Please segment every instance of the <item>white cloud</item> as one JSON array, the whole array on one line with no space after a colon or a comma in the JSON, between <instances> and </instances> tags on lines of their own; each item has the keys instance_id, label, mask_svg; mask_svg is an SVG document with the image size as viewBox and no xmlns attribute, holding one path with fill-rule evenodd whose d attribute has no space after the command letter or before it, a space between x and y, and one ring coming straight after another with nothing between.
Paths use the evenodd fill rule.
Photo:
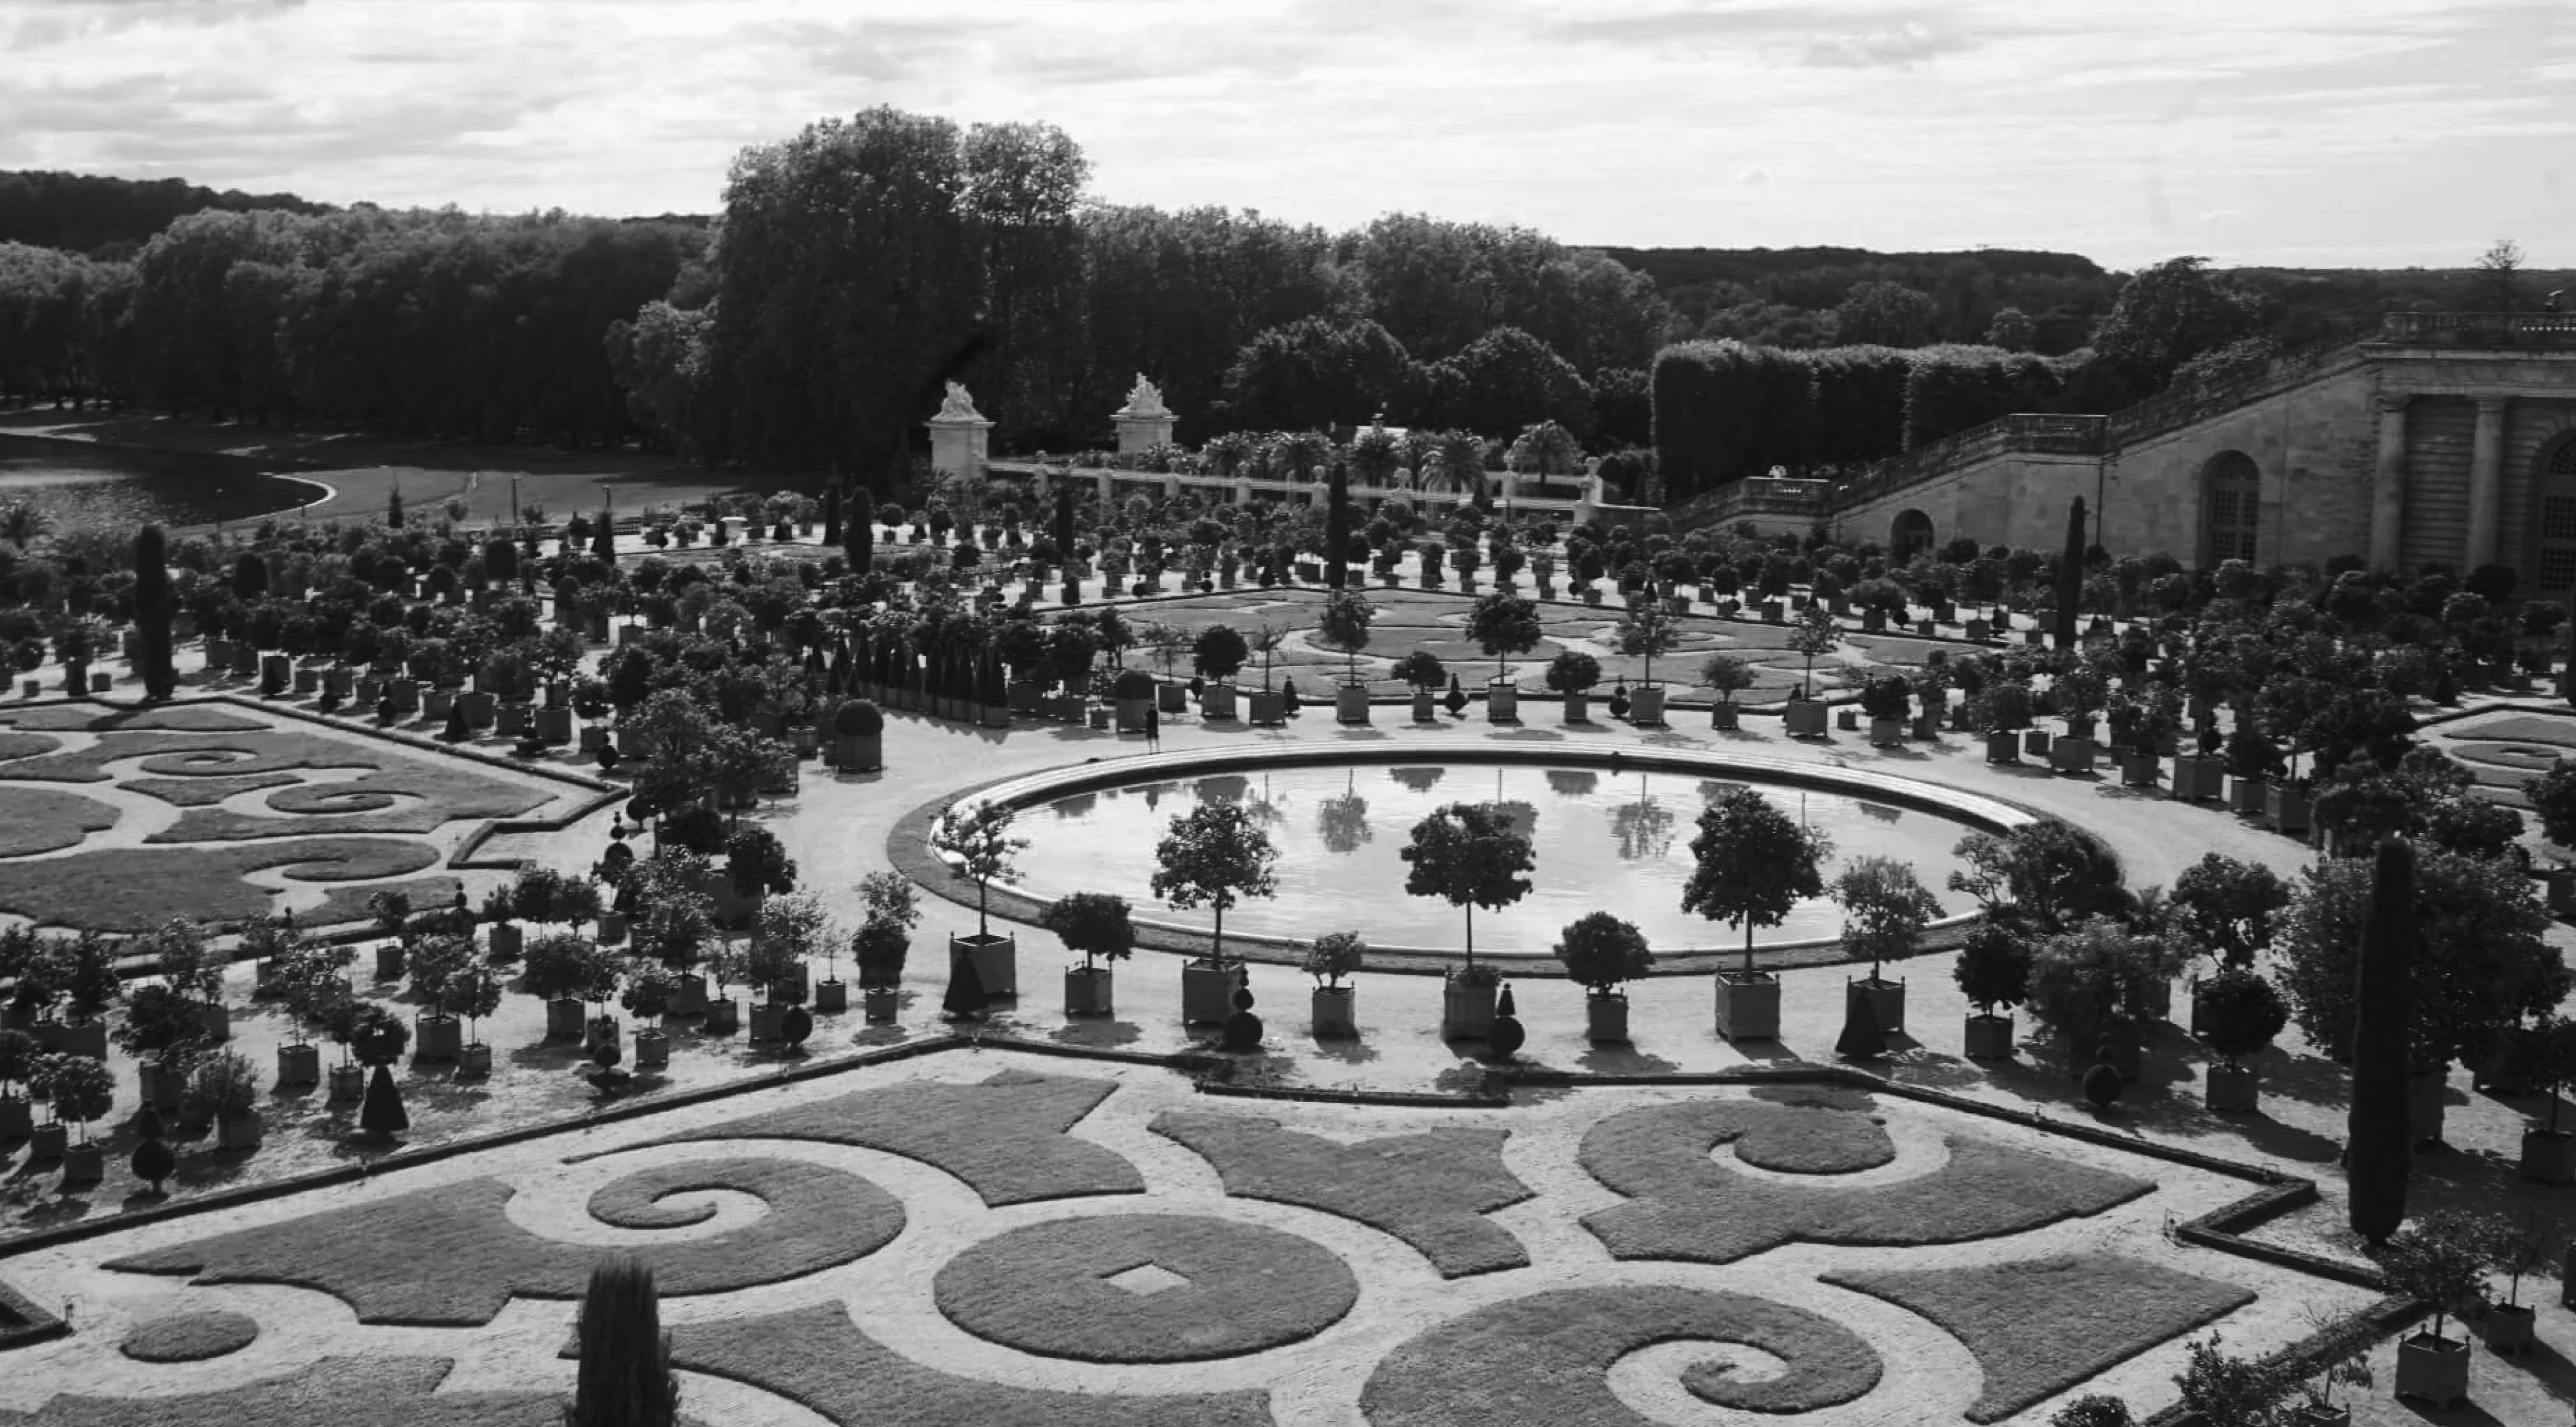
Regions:
<instances>
[{"instance_id":1,"label":"white cloud","mask_svg":"<svg viewBox=\"0 0 2576 1427\"><path fill-rule=\"evenodd\" d=\"M2576 233L2576 184L2499 180L2567 168L2569 49L2555 9L2395 0L2172 0L2154 7L2039 6L1991 0L1379 0L961 0L938 12L882 0L819 9L790 0L331 0L16 0L0 10L0 165L150 174L335 200L620 212L711 211L735 153L819 118L885 102L973 121L1048 119L1085 145L1102 198L1171 205L1222 202L1341 227L1391 209L1524 221L1577 241L1640 244L1925 246L1937 243L2075 247L2121 267L2166 255L2165 210L2224 226L2240 255L2398 248L2425 262L2456 261L2451 229L2521 231L2543 264L2546 233Z\"/></svg>"}]
</instances>

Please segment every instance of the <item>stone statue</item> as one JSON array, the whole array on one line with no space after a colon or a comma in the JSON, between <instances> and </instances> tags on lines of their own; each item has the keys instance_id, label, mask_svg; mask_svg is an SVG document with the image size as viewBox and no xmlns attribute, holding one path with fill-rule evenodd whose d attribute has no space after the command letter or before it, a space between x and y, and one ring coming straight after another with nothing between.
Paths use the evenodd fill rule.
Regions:
<instances>
[{"instance_id":1,"label":"stone statue","mask_svg":"<svg viewBox=\"0 0 2576 1427\"><path fill-rule=\"evenodd\" d=\"M977 411L970 393L962 383L953 380L946 383L946 395L941 407L934 420L983 420L981 413Z\"/></svg>"},{"instance_id":2,"label":"stone statue","mask_svg":"<svg viewBox=\"0 0 2576 1427\"><path fill-rule=\"evenodd\" d=\"M1119 414L1131 416L1161 416L1170 414L1159 389L1142 374L1138 372L1135 384L1128 395L1126 405Z\"/></svg>"}]
</instances>

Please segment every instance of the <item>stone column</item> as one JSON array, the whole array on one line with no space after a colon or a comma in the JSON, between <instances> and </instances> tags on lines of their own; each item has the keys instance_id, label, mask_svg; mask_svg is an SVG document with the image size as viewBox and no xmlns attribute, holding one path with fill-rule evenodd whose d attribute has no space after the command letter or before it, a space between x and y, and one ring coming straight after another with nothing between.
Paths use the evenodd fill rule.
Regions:
<instances>
[{"instance_id":1,"label":"stone column","mask_svg":"<svg viewBox=\"0 0 2576 1427\"><path fill-rule=\"evenodd\" d=\"M2501 496L2502 450L2508 397L2476 397L2476 418L2472 454L2467 540L2462 575L2496 559Z\"/></svg>"},{"instance_id":2,"label":"stone column","mask_svg":"<svg viewBox=\"0 0 2576 1427\"><path fill-rule=\"evenodd\" d=\"M2411 397L2404 394L2382 394L2378 399L2377 457L2373 485L2370 528L2370 565L2376 571L2396 571L2401 563L2406 471L2407 414Z\"/></svg>"}]
</instances>

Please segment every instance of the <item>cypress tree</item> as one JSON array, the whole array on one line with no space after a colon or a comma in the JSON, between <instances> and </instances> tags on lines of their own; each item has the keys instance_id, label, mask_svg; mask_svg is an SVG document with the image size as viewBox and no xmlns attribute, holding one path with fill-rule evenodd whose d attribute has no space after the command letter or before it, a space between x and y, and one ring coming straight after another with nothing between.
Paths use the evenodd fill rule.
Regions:
<instances>
[{"instance_id":1,"label":"cypress tree","mask_svg":"<svg viewBox=\"0 0 2576 1427\"><path fill-rule=\"evenodd\" d=\"M1073 493L1069 474L1067 479L1058 486L1052 522L1052 536L1069 582L1075 562L1075 526Z\"/></svg>"},{"instance_id":2,"label":"cypress tree","mask_svg":"<svg viewBox=\"0 0 2576 1427\"><path fill-rule=\"evenodd\" d=\"M264 559L257 553L246 552L236 557L232 573L232 581L236 597L245 604L255 603L265 597L268 591L268 571Z\"/></svg>"},{"instance_id":3,"label":"cypress tree","mask_svg":"<svg viewBox=\"0 0 2576 1427\"><path fill-rule=\"evenodd\" d=\"M1335 459L1330 469L1325 527L1325 551L1327 586L1339 590L1346 586L1349 527L1349 508L1347 462Z\"/></svg>"},{"instance_id":4,"label":"cypress tree","mask_svg":"<svg viewBox=\"0 0 2576 1427\"><path fill-rule=\"evenodd\" d=\"M864 486L854 489L847 522L842 531L842 539L847 563L852 573L864 575L872 569L874 515L872 493Z\"/></svg>"},{"instance_id":5,"label":"cypress tree","mask_svg":"<svg viewBox=\"0 0 2576 1427\"><path fill-rule=\"evenodd\" d=\"M2350 1227L2374 1245L2382 1244L2405 1219L2412 1135L2405 1090L2410 1065L2409 1006L2415 935L2415 858L2410 844L2391 837L2379 845L2357 969L2355 1026L2352 1047L2352 1096L2348 1114L2345 1165L2348 1179Z\"/></svg>"},{"instance_id":6,"label":"cypress tree","mask_svg":"<svg viewBox=\"0 0 2576 1427\"><path fill-rule=\"evenodd\" d=\"M488 542L484 551L486 578L495 587L504 587L517 579L519 574L520 556L518 547L509 540L496 538Z\"/></svg>"},{"instance_id":7,"label":"cypress tree","mask_svg":"<svg viewBox=\"0 0 2576 1427\"><path fill-rule=\"evenodd\" d=\"M172 666L175 601L168 576L166 538L160 526L149 523L136 533L133 552L136 580L132 594L137 634L137 659L147 701L167 699L175 693L175 676Z\"/></svg>"},{"instance_id":8,"label":"cypress tree","mask_svg":"<svg viewBox=\"0 0 2576 1427\"><path fill-rule=\"evenodd\" d=\"M616 559L614 521L610 511L603 507L602 515L597 523L593 541L593 553L603 562L613 565Z\"/></svg>"},{"instance_id":9,"label":"cypress tree","mask_svg":"<svg viewBox=\"0 0 2576 1427\"><path fill-rule=\"evenodd\" d=\"M390 529L401 529L405 523L404 506L398 486L390 491L385 525Z\"/></svg>"},{"instance_id":10,"label":"cypress tree","mask_svg":"<svg viewBox=\"0 0 2576 1427\"><path fill-rule=\"evenodd\" d=\"M2065 545L2057 575L2055 631L2055 644L2062 649L2074 647L2078 629L2077 614L2083 583L2085 543L2085 502L2079 495L2070 506Z\"/></svg>"},{"instance_id":11,"label":"cypress tree","mask_svg":"<svg viewBox=\"0 0 2576 1427\"><path fill-rule=\"evenodd\" d=\"M840 493L838 485L827 487L823 502L823 526L822 543L827 546L841 544L840 505Z\"/></svg>"},{"instance_id":12,"label":"cypress tree","mask_svg":"<svg viewBox=\"0 0 2576 1427\"><path fill-rule=\"evenodd\" d=\"M631 1256L617 1255L593 1267L578 1320L579 1366L574 1400L565 1413L566 1427L670 1427L678 1421L679 1387L671 1369L668 1339L659 1322L658 1298L651 1269Z\"/></svg>"}]
</instances>

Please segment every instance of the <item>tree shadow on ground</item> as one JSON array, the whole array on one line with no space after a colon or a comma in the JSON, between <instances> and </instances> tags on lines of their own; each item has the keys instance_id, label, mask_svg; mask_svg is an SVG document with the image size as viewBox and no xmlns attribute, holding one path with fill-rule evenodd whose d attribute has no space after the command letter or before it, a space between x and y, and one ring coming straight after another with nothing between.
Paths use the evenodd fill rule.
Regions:
<instances>
[{"instance_id":1,"label":"tree shadow on ground","mask_svg":"<svg viewBox=\"0 0 2576 1427\"><path fill-rule=\"evenodd\" d=\"M1142 1029L1138 1024L1109 1017L1085 1017L1073 1020L1048 1035L1047 1039L1060 1044L1104 1048L1129 1045L1142 1037Z\"/></svg>"}]
</instances>

